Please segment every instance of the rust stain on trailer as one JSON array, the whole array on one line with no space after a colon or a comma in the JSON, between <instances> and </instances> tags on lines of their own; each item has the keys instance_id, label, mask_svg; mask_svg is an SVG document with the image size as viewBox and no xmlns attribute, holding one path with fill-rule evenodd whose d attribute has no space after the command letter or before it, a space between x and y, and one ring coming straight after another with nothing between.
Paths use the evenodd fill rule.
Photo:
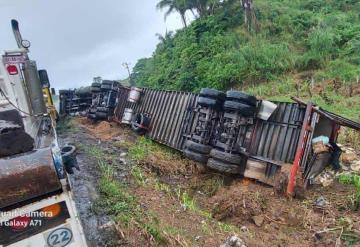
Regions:
<instances>
[{"instance_id":1,"label":"rust stain on trailer","mask_svg":"<svg viewBox=\"0 0 360 247\"><path fill-rule=\"evenodd\" d=\"M57 176L53 162L52 154L50 148L46 148L21 155L15 156L8 159L0 159L0 209L17 203L35 198L55 191L61 189L61 184Z\"/></svg>"}]
</instances>

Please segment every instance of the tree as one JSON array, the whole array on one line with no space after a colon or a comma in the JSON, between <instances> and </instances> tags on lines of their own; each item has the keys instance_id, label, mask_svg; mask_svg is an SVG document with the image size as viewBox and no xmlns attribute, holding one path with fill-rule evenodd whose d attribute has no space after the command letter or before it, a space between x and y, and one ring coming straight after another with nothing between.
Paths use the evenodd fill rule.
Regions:
<instances>
[{"instance_id":1,"label":"tree","mask_svg":"<svg viewBox=\"0 0 360 247\"><path fill-rule=\"evenodd\" d=\"M251 28L252 24L255 24L256 29L258 29L255 13L253 7L253 0L241 0L242 6L245 13L244 16L244 22L247 26L249 31Z\"/></svg>"},{"instance_id":2,"label":"tree","mask_svg":"<svg viewBox=\"0 0 360 247\"><path fill-rule=\"evenodd\" d=\"M206 16L208 13L208 3L211 1L207 0L187 0L188 4L188 7L191 9L195 9L199 15L201 17Z\"/></svg>"},{"instance_id":3,"label":"tree","mask_svg":"<svg viewBox=\"0 0 360 247\"><path fill-rule=\"evenodd\" d=\"M179 13L181 17L184 27L188 27L187 26L186 16L185 15L187 10L189 9L188 4L188 0L162 0L157 4L157 8L161 10L165 8L168 8L165 14L165 19L166 19L168 15L175 11Z\"/></svg>"}]
</instances>

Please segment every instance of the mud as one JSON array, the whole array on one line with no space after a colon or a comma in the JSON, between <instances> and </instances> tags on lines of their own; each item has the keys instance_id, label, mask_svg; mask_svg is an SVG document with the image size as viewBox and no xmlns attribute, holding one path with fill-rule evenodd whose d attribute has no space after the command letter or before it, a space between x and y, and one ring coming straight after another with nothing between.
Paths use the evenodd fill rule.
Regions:
<instances>
[{"instance_id":1,"label":"mud","mask_svg":"<svg viewBox=\"0 0 360 247\"><path fill-rule=\"evenodd\" d=\"M113 224L109 216L96 214L93 210L93 206L99 196L97 189L97 180L99 177L99 173L96 162L93 157L90 157L86 154L80 151L77 151L77 158L80 170L69 176L76 205L86 238L89 247L108 246L110 244L118 239L118 237L113 227ZM107 150L108 144L99 140L85 129L81 128L79 132L71 134L59 134L59 140L60 144L64 144L68 143L75 144L96 145Z\"/></svg>"},{"instance_id":2,"label":"mud","mask_svg":"<svg viewBox=\"0 0 360 247\"><path fill-rule=\"evenodd\" d=\"M118 124L105 121L98 122L94 122L91 120L87 118L77 118L73 120L73 121L83 128L87 130L92 136L103 141L107 141L112 139L122 134L123 132L122 130L118 128Z\"/></svg>"}]
</instances>

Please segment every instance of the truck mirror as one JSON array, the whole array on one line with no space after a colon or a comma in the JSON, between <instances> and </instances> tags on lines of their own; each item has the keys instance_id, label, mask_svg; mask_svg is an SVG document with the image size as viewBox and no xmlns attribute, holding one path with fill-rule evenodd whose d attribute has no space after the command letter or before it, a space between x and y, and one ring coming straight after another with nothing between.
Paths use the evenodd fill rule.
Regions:
<instances>
[{"instance_id":1,"label":"truck mirror","mask_svg":"<svg viewBox=\"0 0 360 247\"><path fill-rule=\"evenodd\" d=\"M41 84L44 87L50 87L50 84L47 72L46 70L38 70L38 72Z\"/></svg>"}]
</instances>

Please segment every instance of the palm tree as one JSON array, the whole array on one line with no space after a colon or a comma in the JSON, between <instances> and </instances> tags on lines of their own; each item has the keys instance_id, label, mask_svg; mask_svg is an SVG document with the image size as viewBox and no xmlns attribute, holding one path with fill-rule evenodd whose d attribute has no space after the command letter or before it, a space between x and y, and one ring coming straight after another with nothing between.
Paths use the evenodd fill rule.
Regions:
<instances>
[{"instance_id":1,"label":"palm tree","mask_svg":"<svg viewBox=\"0 0 360 247\"><path fill-rule=\"evenodd\" d=\"M189 5L191 9L195 9L201 18L202 17L207 15L207 9L209 1L210 0L187 0L188 4Z\"/></svg>"},{"instance_id":2,"label":"palm tree","mask_svg":"<svg viewBox=\"0 0 360 247\"><path fill-rule=\"evenodd\" d=\"M166 19L168 15L175 11L179 13L181 17L184 27L187 27L186 17L185 14L186 12L189 8L187 2L189 1L185 0L159 0L161 1L157 4L157 8L161 10L165 8L168 8L165 14L165 19Z\"/></svg>"}]
</instances>

